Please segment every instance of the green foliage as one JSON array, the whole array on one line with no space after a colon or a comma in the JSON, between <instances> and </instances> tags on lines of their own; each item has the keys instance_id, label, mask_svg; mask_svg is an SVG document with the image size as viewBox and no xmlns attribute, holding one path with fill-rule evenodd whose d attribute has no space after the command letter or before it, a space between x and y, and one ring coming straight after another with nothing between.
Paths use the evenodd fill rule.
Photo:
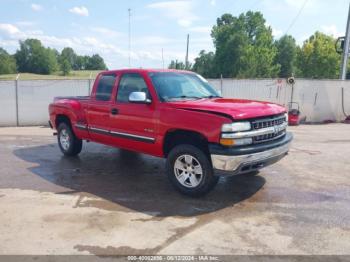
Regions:
<instances>
[{"instance_id":1,"label":"green foliage","mask_svg":"<svg viewBox=\"0 0 350 262\"><path fill-rule=\"evenodd\" d=\"M0 74L11 74L16 72L16 62L13 56L9 55L4 49L0 47Z\"/></svg>"},{"instance_id":2,"label":"green foliage","mask_svg":"<svg viewBox=\"0 0 350 262\"><path fill-rule=\"evenodd\" d=\"M77 69L75 70L85 70L87 66L89 60L89 56L77 56L76 65Z\"/></svg>"},{"instance_id":3,"label":"green foliage","mask_svg":"<svg viewBox=\"0 0 350 262\"><path fill-rule=\"evenodd\" d=\"M206 53L205 50L201 50L198 57L196 59L195 57L195 62L192 68L192 70L207 78L213 78L218 77L218 75L216 69L214 65L215 55L213 52L210 52Z\"/></svg>"},{"instance_id":4,"label":"green foliage","mask_svg":"<svg viewBox=\"0 0 350 262\"><path fill-rule=\"evenodd\" d=\"M64 48L61 53L54 49L44 47L40 41L36 39L27 39L24 41L19 41L20 47L16 52L14 56L9 55L4 49L0 48L0 74L6 74L15 73L17 68L18 72L25 73L43 74L45 75L52 74L60 69L64 75L68 75L71 70L103 70L107 69L103 58L97 54L93 55L92 57L88 56L78 56L73 49L69 47Z\"/></svg>"},{"instance_id":5,"label":"green foliage","mask_svg":"<svg viewBox=\"0 0 350 262\"><path fill-rule=\"evenodd\" d=\"M214 45L216 49L214 63L217 72L222 74L225 77L274 77L278 75L280 69L279 65L274 62L277 55L277 49L273 43L272 29L265 25L266 22L261 13L249 11L245 14L241 14L239 17L235 17L230 14L225 14L217 19L217 23L212 30L212 34Z\"/></svg>"},{"instance_id":6,"label":"green foliage","mask_svg":"<svg viewBox=\"0 0 350 262\"><path fill-rule=\"evenodd\" d=\"M50 74L57 70L58 66L56 54L56 51L53 49L43 47L40 41L36 39L28 39L24 41L20 41L20 49L16 52L15 56L19 72L27 72L41 74Z\"/></svg>"},{"instance_id":7,"label":"green foliage","mask_svg":"<svg viewBox=\"0 0 350 262\"><path fill-rule=\"evenodd\" d=\"M263 15L259 12L248 11L236 17L230 14L225 14L218 18L215 26L213 26L211 34L216 52L205 52L203 49L195 60L193 70L206 77L211 78L219 78L222 73L223 77L246 78L253 78L288 77L294 74L298 77L315 78L337 78L339 73L340 59L340 55L336 53L334 46L335 40L333 37L317 32L304 42L303 47L298 47L294 38L289 35L285 35L278 40L274 41L271 27L267 26ZM174 68L173 64L169 65Z\"/></svg>"},{"instance_id":8,"label":"green foliage","mask_svg":"<svg viewBox=\"0 0 350 262\"><path fill-rule=\"evenodd\" d=\"M72 48L68 47L67 47L62 50L60 55L59 57L59 61L62 67L64 62L68 62L70 66L71 69L78 70L80 69L77 64L78 57L74 50Z\"/></svg>"},{"instance_id":9,"label":"green foliage","mask_svg":"<svg viewBox=\"0 0 350 262\"><path fill-rule=\"evenodd\" d=\"M295 39L290 35L285 35L275 42L275 45L278 51L278 53L276 57L276 64L280 64L281 68L279 73L279 77L286 78L292 76L296 69L297 46Z\"/></svg>"},{"instance_id":10,"label":"green foliage","mask_svg":"<svg viewBox=\"0 0 350 262\"><path fill-rule=\"evenodd\" d=\"M87 62L86 67L85 69L90 70L106 70L107 68L102 57L97 54L95 54L91 57L89 57Z\"/></svg>"},{"instance_id":11,"label":"green foliage","mask_svg":"<svg viewBox=\"0 0 350 262\"><path fill-rule=\"evenodd\" d=\"M169 64L168 69L175 69L182 70L186 70L186 66L185 63L181 62L182 61L178 62L178 60L171 60L171 63ZM189 68L191 68L191 65L189 65Z\"/></svg>"},{"instance_id":12,"label":"green foliage","mask_svg":"<svg viewBox=\"0 0 350 262\"><path fill-rule=\"evenodd\" d=\"M313 78L335 78L339 77L340 60L340 56L335 50L335 39L332 37L319 32L317 32L307 40L306 40L301 48L298 48L297 56L298 72L298 77Z\"/></svg>"},{"instance_id":13,"label":"green foliage","mask_svg":"<svg viewBox=\"0 0 350 262\"><path fill-rule=\"evenodd\" d=\"M64 59L64 60L60 62L60 68L62 72L63 75L65 76L69 75L69 74L72 69L70 62L69 63L68 59Z\"/></svg>"}]
</instances>

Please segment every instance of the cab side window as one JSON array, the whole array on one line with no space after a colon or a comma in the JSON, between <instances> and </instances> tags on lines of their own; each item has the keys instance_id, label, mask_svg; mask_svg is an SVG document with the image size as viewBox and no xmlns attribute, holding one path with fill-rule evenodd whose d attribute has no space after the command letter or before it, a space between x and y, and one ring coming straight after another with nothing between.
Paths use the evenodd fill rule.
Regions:
<instances>
[{"instance_id":1,"label":"cab side window","mask_svg":"<svg viewBox=\"0 0 350 262\"><path fill-rule=\"evenodd\" d=\"M148 88L145 82L143 77L139 74L137 73L127 73L122 75L119 85L117 95L117 102L121 102L128 103L129 101L129 95L133 92L145 92L148 99L149 98L150 100L150 96Z\"/></svg>"},{"instance_id":2,"label":"cab side window","mask_svg":"<svg viewBox=\"0 0 350 262\"><path fill-rule=\"evenodd\" d=\"M96 100L103 101L109 101L111 98L112 93L116 78L116 76L114 75L103 75L99 78L99 82L96 91Z\"/></svg>"}]
</instances>

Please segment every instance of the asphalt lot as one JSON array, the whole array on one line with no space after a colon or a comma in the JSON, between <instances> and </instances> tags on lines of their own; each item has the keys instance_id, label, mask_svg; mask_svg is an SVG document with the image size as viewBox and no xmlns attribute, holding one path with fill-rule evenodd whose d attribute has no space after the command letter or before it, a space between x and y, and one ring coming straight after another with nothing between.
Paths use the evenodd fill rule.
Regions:
<instances>
[{"instance_id":1,"label":"asphalt lot","mask_svg":"<svg viewBox=\"0 0 350 262\"><path fill-rule=\"evenodd\" d=\"M256 177L240 176L221 179L216 189L204 198L192 199L181 195L173 190L164 173L165 160L86 142L81 157L70 159L62 156L50 129L39 127L13 128L0 128L0 254L96 254L101 255L124 254L217 254L350 254L350 125L342 124L326 125L306 125L292 128L295 138L289 155L278 163L263 170Z\"/></svg>"}]
</instances>

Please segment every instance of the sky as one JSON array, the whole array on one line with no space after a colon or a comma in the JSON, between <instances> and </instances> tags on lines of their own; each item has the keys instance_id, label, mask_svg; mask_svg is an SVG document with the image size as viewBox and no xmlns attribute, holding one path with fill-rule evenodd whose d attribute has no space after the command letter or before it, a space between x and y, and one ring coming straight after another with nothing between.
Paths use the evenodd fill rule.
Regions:
<instances>
[{"instance_id":1,"label":"sky","mask_svg":"<svg viewBox=\"0 0 350 262\"><path fill-rule=\"evenodd\" d=\"M266 24L272 28L275 40L287 33L294 36L299 45L317 30L337 37L345 34L347 14L348 15L349 0L167 0L163 1L157 0L148 1L144 0L26 0L0 0L0 46L12 54L18 49L20 39L35 38L40 39L45 46L55 48L60 51L65 47L72 47L80 55L90 55L97 53L101 55L110 69L125 68L129 66L129 54L131 58L131 67L158 68L167 67L171 60L185 61L187 34L190 34L189 58L192 62L201 50L213 51L214 47L211 39L210 32L218 17L225 13L230 13L236 16L249 10L260 11L266 19ZM129 53L129 12L131 8L131 48Z\"/></svg>"}]
</instances>

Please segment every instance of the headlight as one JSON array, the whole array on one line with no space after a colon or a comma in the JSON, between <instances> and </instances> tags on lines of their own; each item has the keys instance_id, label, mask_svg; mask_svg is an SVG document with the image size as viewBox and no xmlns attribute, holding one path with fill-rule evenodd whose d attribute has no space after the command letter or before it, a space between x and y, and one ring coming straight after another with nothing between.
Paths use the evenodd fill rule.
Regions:
<instances>
[{"instance_id":1,"label":"headlight","mask_svg":"<svg viewBox=\"0 0 350 262\"><path fill-rule=\"evenodd\" d=\"M285 113L285 118L287 123L289 119L288 118L288 113Z\"/></svg>"},{"instance_id":2,"label":"headlight","mask_svg":"<svg viewBox=\"0 0 350 262\"><path fill-rule=\"evenodd\" d=\"M251 125L250 122L234 122L236 123L224 124L222 127L221 131L224 132L232 132L247 131L251 129Z\"/></svg>"},{"instance_id":3,"label":"headlight","mask_svg":"<svg viewBox=\"0 0 350 262\"><path fill-rule=\"evenodd\" d=\"M251 126L250 122L234 122L236 123L225 124L223 125L221 130L222 132L220 140L220 144L226 146L239 146L252 144L252 138L246 138L234 139L233 140L232 135L234 132L238 132L251 130Z\"/></svg>"}]
</instances>

